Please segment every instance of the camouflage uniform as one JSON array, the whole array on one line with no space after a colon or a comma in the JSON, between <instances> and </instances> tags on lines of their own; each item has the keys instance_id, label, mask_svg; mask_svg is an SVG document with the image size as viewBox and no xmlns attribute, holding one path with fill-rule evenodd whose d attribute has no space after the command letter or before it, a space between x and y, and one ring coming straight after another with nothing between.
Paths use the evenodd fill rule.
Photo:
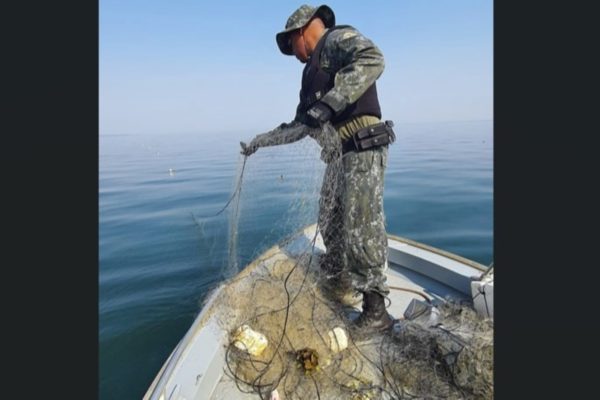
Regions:
<instances>
[{"instance_id":1,"label":"camouflage uniform","mask_svg":"<svg viewBox=\"0 0 600 400\"><path fill-rule=\"evenodd\" d=\"M294 142L310 135L322 146L322 159L327 163L319 203L319 225L327 250L327 255L332 262L330 273L348 271L353 289L363 292L374 291L386 296L389 292L384 271L387 258L387 239L383 209L384 174L387 162L387 146L359 152L349 152L341 156L341 141L347 139L359 128L365 126L365 121L373 122L373 116L366 119L360 117L337 123L334 131L328 122L322 129L308 127L303 122L304 115L299 104L294 121L282 124L272 131L257 136L249 145L257 148ZM320 68L331 74L335 74L334 85L320 100L328 105L338 114L358 100L383 72L384 60L382 53L373 43L354 28L347 26L332 31L327 37L320 54ZM312 7L302 6L288 20L285 33L305 25L316 10ZM278 33L277 40L283 54L292 54L288 43L284 42L285 37Z\"/></svg>"},{"instance_id":2,"label":"camouflage uniform","mask_svg":"<svg viewBox=\"0 0 600 400\"><path fill-rule=\"evenodd\" d=\"M360 152L349 152L340 157L335 157L327 165L324 176L319 203L319 227L327 249L325 265L329 267L326 272L332 275L338 275L342 282L350 278L352 288L361 292L373 290L385 295L389 293L384 272L387 258L387 238L383 208L383 199L384 177L388 154L387 145L373 149ZM344 275L344 271L348 272L349 276Z\"/></svg>"},{"instance_id":3,"label":"camouflage uniform","mask_svg":"<svg viewBox=\"0 0 600 400\"><path fill-rule=\"evenodd\" d=\"M357 30L350 25L333 31L327 36L326 41L320 55L320 65L322 69L331 74L335 74L334 87L325 94L320 100L328 105L337 113L341 112L352 103L356 102L361 95L376 81L382 73L385 65L383 55L373 42L364 36Z\"/></svg>"}]
</instances>

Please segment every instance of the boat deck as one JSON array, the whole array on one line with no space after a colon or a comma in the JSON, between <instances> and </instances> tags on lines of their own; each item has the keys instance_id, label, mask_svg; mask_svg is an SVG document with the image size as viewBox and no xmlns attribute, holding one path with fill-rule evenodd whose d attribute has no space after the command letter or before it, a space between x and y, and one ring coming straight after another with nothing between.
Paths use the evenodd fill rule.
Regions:
<instances>
[{"instance_id":1,"label":"boat deck","mask_svg":"<svg viewBox=\"0 0 600 400\"><path fill-rule=\"evenodd\" d=\"M391 263L387 271L388 284L390 287L405 288L421 292L425 294L434 301L442 301L448 296L457 299L461 299L465 301L469 301L470 297L454 289L435 281L412 270L404 267L397 264ZM209 399L214 400L224 400L231 399L242 400L259 399L258 395L254 393L244 393L240 391L232 378L227 374L222 374L221 378L218 383ZM391 288L389 298L392 301L388 308L388 312L396 318L401 318L408 305L413 299L424 300L420 295L415 293ZM224 361L225 354L224 349L218 357ZM226 368L223 362L221 369ZM197 399L203 399L207 397L197 397ZM357 305L357 310L360 310L360 305Z\"/></svg>"},{"instance_id":2,"label":"boat deck","mask_svg":"<svg viewBox=\"0 0 600 400\"><path fill-rule=\"evenodd\" d=\"M228 334L221 330L211 316L210 309L214 302L209 300L204 309L163 367L147 393L145 399L171 400L184 399L188 400L213 399L256 399L259 395L242 393L226 372L225 357ZM390 288L388 312L396 318L401 319L407 307L413 299L424 300L423 294L434 302L441 302L448 298L471 302L470 281L484 272L486 267L455 255L408 240L394 236L389 236L389 250L387 274L387 282ZM265 253L294 258L303 253L312 242L315 232L315 225L307 228L280 246L276 246ZM315 252L324 252L324 247L321 237L317 236L315 243ZM257 263L252 263L240 274L250 274L257 268Z\"/></svg>"}]
</instances>

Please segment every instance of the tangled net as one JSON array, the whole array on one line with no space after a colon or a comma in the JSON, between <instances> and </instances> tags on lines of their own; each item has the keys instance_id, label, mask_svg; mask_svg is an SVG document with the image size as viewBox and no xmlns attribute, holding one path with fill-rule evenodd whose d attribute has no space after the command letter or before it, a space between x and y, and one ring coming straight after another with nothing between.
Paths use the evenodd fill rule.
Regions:
<instances>
[{"instance_id":1,"label":"tangled net","mask_svg":"<svg viewBox=\"0 0 600 400\"><path fill-rule=\"evenodd\" d=\"M321 254L315 247L319 229L302 251L292 253L286 250L286 242L272 248L227 282L216 299L220 311L216 317L221 328L233 335L239 327L247 325L267 338L268 345L260 355L253 355L230 344L226 351L226 373L235 383L241 392L256 394L262 399L270 399L276 390L280 399L429 399L436 398L459 399L493 399L493 322L477 315L471 307L451 300L436 305L439 316L433 326L426 315L398 321L392 331L362 339L353 333L349 311L332 299L321 283L326 279L318 267ZM303 207L311 211L296 219L302 224L314 219L315 206L306 199L318 199L313 176L309 186L301 187L295 211ZM331 331L341 327L348 335L348 346L342 350L333 345ZM331 182L333 192L338 182Z\"/></svg>"},{"instance_id":2,"label":"tangled net","mask_svg":"<svg viewBox=\"0 0 600 400\"><path fill-rule=\"evenodd\" d=\"M224 330L233 333L238 326L247 325L266 336L269 344L259 356L253 356L231 345L226 349L227 372L243 393L255 393L262 399L269 399L276 388L281 399L415 399L420 398L489 399L493 398L493 322L480 317L466 305L450 302L438 305L439 315L437 326L428 326L429 319L423 316L410 320L400 320L392 332L372 336L367 339L354 337L347 310L329 298L320 285L321 277L318 268L318 254L309 251L297 257L291 256L275 246L225 286L218 298L220 306L219 323ZM341 351L333 351L330 333L337 326L349 333L348 347Z\"/></svg>"}]
</instances>

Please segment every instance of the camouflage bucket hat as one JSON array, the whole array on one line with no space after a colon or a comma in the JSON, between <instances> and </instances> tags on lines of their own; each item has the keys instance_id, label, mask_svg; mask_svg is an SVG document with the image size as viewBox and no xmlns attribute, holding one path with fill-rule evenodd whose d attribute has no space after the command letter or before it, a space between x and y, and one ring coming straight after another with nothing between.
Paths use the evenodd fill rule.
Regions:
<instances>
[{"instance_id":1,"label":"camouflage bucket hat","mask_svg":"<svg viewBox=\"0 0 600 400\"><path fill-rule=\"evenodd\" d=\"M326 5L322 5L318 7L314 7L307 5L302 5L289 17L284 30L276 35L276 41L281 52L286 55L293 55L293 52L290 39L290 33L304 26L315 16L321 18L326 28L329 28L335 25L335 16L331 8Z\"/></svg>"}]
</instances>

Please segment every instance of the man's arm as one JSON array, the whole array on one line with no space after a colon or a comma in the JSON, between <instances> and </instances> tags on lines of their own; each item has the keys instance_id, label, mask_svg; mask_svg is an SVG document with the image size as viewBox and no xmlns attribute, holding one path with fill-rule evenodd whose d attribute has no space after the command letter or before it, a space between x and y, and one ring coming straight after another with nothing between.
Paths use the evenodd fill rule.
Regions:
<instances>
[{"instance_id":1,"label":"man's arm","mask_svg":"<svg viewBox=\"0 0 600 400\"><path fill-rule=\"evenodd\" d=\"M243 142L240 143L242 147L242 154L249 155L255 152L261 147L266 147L291 143L295 142L302 139L308 135L311 131L309 127L297 121L293 121L289 123L282 123L276 128L268 132L258 135L247 145Z\"/></svg>"},{"instance_id":2,"label":"man's arm","mask_svg":"<svg viewBox=\"0 0 600 400\"><path fill-rule=\"evenodd\" d=\"M383 54L372 41L354 29L341 29L331 33L321 56L321 65L327 70L337 71L334 80L334 86L321 100L333 109L337 116L348 106L357 101L360 96L379 78L383 71L385 66Z\"/></svg>"}]
</instances>

